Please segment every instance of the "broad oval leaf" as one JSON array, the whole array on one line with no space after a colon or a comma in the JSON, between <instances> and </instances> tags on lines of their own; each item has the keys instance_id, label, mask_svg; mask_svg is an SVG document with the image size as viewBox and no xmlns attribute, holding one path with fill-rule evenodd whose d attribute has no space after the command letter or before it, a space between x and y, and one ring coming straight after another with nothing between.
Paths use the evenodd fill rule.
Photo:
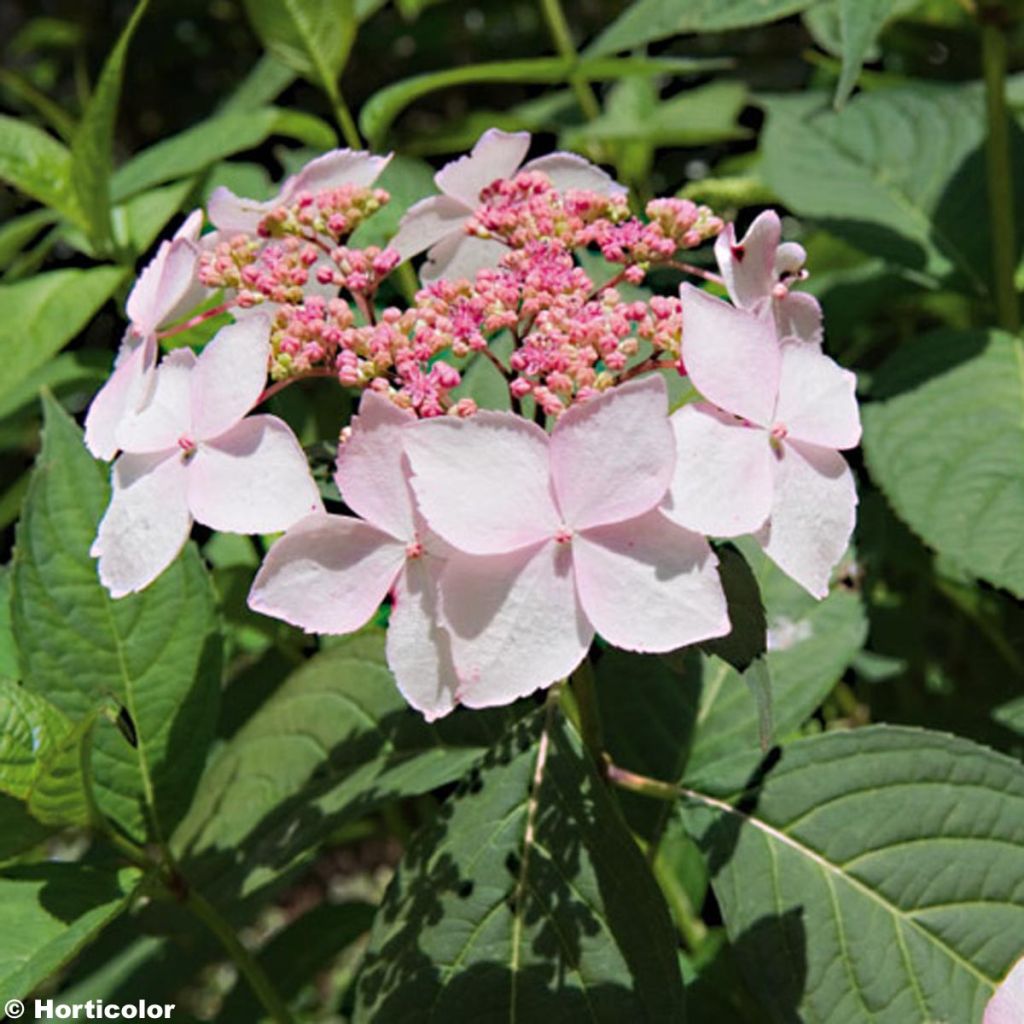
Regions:
<instances>
[{"instance_id":1,"label":"broad oval leaf","mask_svg":"<svg viewBox=\"0 0 1024 1024\"><path fill-rule=\"evenodd\" d=\"M221 644L212 589L196 550L191 544L158 581L141 593L114 602L101 585L89 550L109 496L105 472L85 450L78 428L52 398L45 397L43 443L18 528L13 566L13 621L24 685L50 700L74 721L80 721L106 697L116 699L132 718L139 742L134 747L115 729L103 729L96 735L93 753L95 791L100 808L138 838L167 833L188 804L214 728L220 690Z\"/></svg>"},{"instance_id":2,"label":"broad oval leaf","mask_svg":"<svg viewBox=\"0 0 1024 1024\"><path fill-rule=\"evenodd\" d=\"M709 858L712 880L733 947L750 984L776 1020L815 1020L838 1024L904 1024L908 1021L977 1021L1000 978L1019 954L1024 930L1024 770L1017 762L961 739L943 734L885 726L817 736L785 747L775 765L744 757L715 767L686 785L683 820Z\"/></svg>"},{"instance_id":3,"label":"broad oval leaf","mask_svg":"<svg viewBox=\"0 0 1024 1024\"><path fill-rule=\"evenodd\" d=\"M358 988L355 1022L411 1020L437 1022L465 1019L468 1009L479 1024L555 1021L684 1021L685 1015L675 943L664 902L646 862L590 763L553 705L510 732L483 761L435 820L415 836L378 912Z\"/></svg>"},{"instance_id":4,"label":"broad oval leaf","mask_svg":"<svg viewBox=\"0 0 1024 1024\"><path fill-rule=\"evenodd\" d=\"M864 408L864 447L870 472L900 517L926 542L967 572L1024 597L1024 422L1024 343L1008 334L993 332L944 332L918 339L904 346L878 371L873 392L883 399Z\"/></svg>"}]
</instances>

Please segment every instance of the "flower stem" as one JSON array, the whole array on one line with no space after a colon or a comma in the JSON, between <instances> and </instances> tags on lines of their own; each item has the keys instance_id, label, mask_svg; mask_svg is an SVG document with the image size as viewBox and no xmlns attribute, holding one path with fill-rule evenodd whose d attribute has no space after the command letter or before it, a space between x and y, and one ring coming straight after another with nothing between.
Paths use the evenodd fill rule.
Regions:
<instances>
[{"instance_id":1,"label":"flower stem","mask_svg":"<svg viewBox=\"0 0 1024 1024\"><path fill-rule=\"evenodd\" d=\"M999 326L1013 333L1018 332L1021 326L1019 305L1015 287L1016 253L1014 210L1014 194L1009 142L1009 123L1005 96L1007 67L1005 12L1002 3L990 2L979 5L982 58L986 93L987 131L986 143L988 192L996 308Z\"/></svg>"},{"instance_id":2,"label":"flower stem","mask_svg":"<svg viewBox=\"0 0 1024 1024\"><path fill-rule=\"evenodd\" d=\"M330 98L332 103L333 111L345 142L352 149L359 150L363 149L363 141L350 110L339 87L335 87Z\"/></svg>"},{"instance_id":3,"label":"flower stem","mask_svg":"<svg viewBox=\"0 0 1024 1024\"><path fill-rule=\"evenodd\" d=\"M166 330L158 332L156 336L161 341L183 332L206 321L229 311L232 306L232 302L226 302L206 310L179 324Z\"/></svg>"},{"instance_id":4,"label":"flower stem","mask_svg":"<svg viewBox=\"0 0 1024 1024\"><path fill-rule=\"evenodd\" d=\"M297 381L315 378L326 378L335 376L334 370L326 369L314 369L298 375L277 381L266 388L257 400L256 405L261 404L293 383Z\"/></svg>"},{"instance_id":5,"label":"flower stem","mask_svg":"<svg viewBox=\"0 0 1024 1024\"><path fill-rule=\"evenodd\" d=\"M558 53L570 64L569 83L580 107L588 121L592 121L598 118L601 112L598 100L590 85L572 69L578 62L578 56L564 12L561 7L560 0L539 0L542 12Z\"/></svg>"},{"instance_id":6,"label":"flower stem","mask_svg":"<svg viewBox=\"0 0 1024 1024\"><path fill-rule=\"evenodd\" d=\"M612 784L629 791L658 800L673 802L679 799L683 794L682 790L676 785L629 771L609 762L606 766L606 777Z\"/></svg>"}]
</instances>

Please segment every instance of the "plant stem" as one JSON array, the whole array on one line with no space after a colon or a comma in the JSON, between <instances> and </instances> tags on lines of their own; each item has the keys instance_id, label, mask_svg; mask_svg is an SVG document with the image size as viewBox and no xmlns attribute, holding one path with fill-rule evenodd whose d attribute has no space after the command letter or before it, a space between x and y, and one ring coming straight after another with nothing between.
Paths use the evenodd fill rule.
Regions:
<instances>
[{"instance_id":1,"label":"plant stem","mask_svg":"<svg viewBox=\"0 0 1024 1024\"><path fill-rule=\"evenodd\" d=\"M570 684L578 712L580 732L585 745L599 771L603 772L608 759L604 753L604 742L592 666L587 656L571 676Z\"/></svg>"},{"instance_id":2,"label":"plant stem","mask_svg":"<svg viewBox=\"0 0 1024 1024\"><path fill-rule=\"evenodd\" d=\"M565 15L558 0L539 0L542 12L559 55L566 59L572 69L578 61L578 56ZM587 120L592 121L600 116L600 104L591 86L571 69L568 76L570 85L580 107Z\"/></svg>"},{"instance_id":3,"label":"plant stem","mask_svg":"<svg viewBox=\"0 0 1024 1024\"><path fill-rule=\"evenodd\" d=\"M342 136L348 147L358 150L363 149L363 142L355 121L339 87L335 87L331 98L334 114L342 134Z\"/></svg>"},{"instance_id":4,"label":"plant stem","mask_svg":"<svg viewBox=\"0 0 1024 1024\"><path fill-rule=\"evenodd\" d=\"M239 940L233 928L207 900L197 891L189 888L184 905L201 920L219 940L234 963L245 977L256 996L272 1020L279 1024L294 1024L291 1014L258 962Z\"/></svg>"},{"instance_id":5,"label":"plant stem","mask_svg":"<svg viewBox=\"0 0 1024 1024\"><path fill-rule=\"evenodd\" d=\"M673 802L679 799L683 794L681 788L670 783L658 780L629 771L618 766L613 763L606 763L606 777L614 785L632 792L659 800Z\"/></svg>"},{"instance_id":6,"label":"plant stem","mask_svg":"<svg viewBox=\"0 0 1024 1024\"><path fill-rule=\"evenodd\" d=\"M1016 252L1014 221L1014 192L1010 158L1008 120L1005 94L1007 69L1006 28L1002 23L1002 5L993 3L980 6L982 62L985 82L987 122L986 150L989 205L996 307L999 326L1015 334L1020 328L1020 313L1015 286Z\"/></svg>"}]
</instances>

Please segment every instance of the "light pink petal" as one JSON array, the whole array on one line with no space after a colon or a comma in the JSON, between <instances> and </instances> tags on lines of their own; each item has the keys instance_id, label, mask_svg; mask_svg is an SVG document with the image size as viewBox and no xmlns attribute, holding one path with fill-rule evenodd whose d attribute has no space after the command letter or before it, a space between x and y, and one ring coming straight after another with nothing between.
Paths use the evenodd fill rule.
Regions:
<instances>
[{"instance_id":1,"label":"light pink petal","mask_svg":"<svg viewBox=\"0 0 1024 1024\"><path fill-rule=\"evenodd\" d=\"M472 554L499 554L530 546L555 535L562 522L550 492L547 435L536 425L510 413L483 411L469 419L439 418L419 422L405 432L405 449L413 471L412 486L420 510L430 527L454 548Z\"/></svg>"},{"instance_id":2,"label":"light pink petal","mask_svg":"<svg viewBox=\"0 0 1024 1024\"><path fill-rule=\"evenodd\" d=\"M504 244L492 239L484 239L462 233L453 233L440 241L429 250L426 261L420 269L420 278L425 284L442 279L452 281L466 279L472 281L480 270L497 267L501 259L509 250Z\"/></svg>"},{"instance_id":3,"label":"light pink petal","mask_svg":"<svg viewBox=\"0 0 1024 1024\"><path fill-rule=\"evenodd\" d=\"M166 355L153 375L152 388L148 398L137 412L127 410L116 431L118 446L125 451L137 453L159 452L176 447L180 439L190 436L192 426L190 410L191 377L197 360L189 348L179 348Z\"/></svg>"},{"instance_id":4,"label":"light pink petal","mask_svg":"<svg viewBox=\"0 0 1024 1024\"><path fill-rule=\"evenodd\" d=\"M791 342L782 346L782 366L778 400L773 423L784 425L789 437L825 447L843 449L856 447L860 440L861 432L859 412L855 394L856 378L852 372L843 369L816 347L797 342Z\"/></svg>"},{"instance_id":5,"label":"light pink petal","mask_svg":"<svg viewBox=\"0 0 1024 1024\"><path fill-rule=\"evenodd\" d=\"M403 261L435 245L451 235L464 236L464 225L474 211L458 200L442 194L421 200L407 210L400 222L398 231L387 246L398 251Z\"/></svg>"},{"instance_id":6,"label":"light pink petal","mask_svg":"<svg viewBox=\"0 0 1024 1024\"><path fill-rule=\"evenodd\" d=\"M250 534L283 531L310 513L322 510L322 501L301 448L287 424L273 416L260 415L246 418L214 440L202 443L188 464L188 502L196 521L216 530Z\"/></svg>"},{"instance_id":7,"label":"light pink petal","mask_svg":"<svg viewBox=\"0 0 1024 1024\"><path fill-rule=\"evenodd\" d=\"M203 440L215 438L241 420L256 403L265 386L270 349L270 322L267 317L252 316L222 328L203 350L197 361L193 375L191 398L191 413L195 440Z\"/></svg>"},{"instance_id":8,"label":"light pink petal","mask_svg":"<svg viewBox=\"0 0 1024 1024\"><path fill-rule=\"evenodd\" d=\"M452 652L460 679L459 702L474 708L504 705L568 676L585 657L594 633L579 607L576 595L569 546L550 542L512 554L481 558L459 557L448 561L441 577L443 620L451 638Z\"/></svg>"},{"instance_id":9,"label":"light pink petal","mask_svg":"<svg viewBox=\"0 0 1024 1024\"><path fill-rule=\"evenodd\" d=\"M418 421L411 412L398 407L386 397L372 391L365 391L362 397L358 415L352 418L352 432L350 438L339 447L335 481L346 504L361 517L398 538L411 542L415 533L413 503L404 462L403 441L405 429Z\"/></svg>"},{"instance_id":10,"label":"light pink petal","mask_svg":"<svg viewBox=\"0 0 1024 1024\"><path fill-rule=\"evenodd\" d=\"M180 453L175 451L141 455L122 455L112 466L112 500L99 526L98 533L90 553L99 559L98 570L101 581L115 599L143 589L159 576L173 561L187 540L193 522L187 508L185 470Z\"/></svg>"},{"instance_id":11,"label":"light pink petal","mask_svg":"<svg viewBox=\"0 0 1024 1024\"><path fill-rule=\"evenodd\" d=\"M551 476L558 504L566 523L576 529L629 519L653 508L665 495L675 463L675 443L669 418L666 387L660 375L637 379L573 407L560 418L551 438Z\"/></svg>"},{"instance_id":12,"label":"light pink petal","mask_svg":"<svg viewBox=\"0 0 1024 1024\"><path fill-rule=\"evenodd\" d=\"M255 234L261 219L274 208L275 200L262 202L238 196L225 186L221 186L213 190L207 202L207 214L211 223L228 238L238 234Z\"/></svg>"},{"instance_id":13,"label":"light pink petal","mask_svg":"<svg viewBox=\"0 0 1024 1024\"><path fill-rule=\"evenodd\" d=\"M618 183L607 173L582 157L572 153L557 152L530 161L522 167L523 171L537 171L547 175L556 189L562 192L570 190L586 190L609 196L624 195L628 193L628 188Z\"/></svg>"},{"instance_id":14,"label":"light pink petal","mask_svg":"<svg viewBox=\"0 0 1024 1024\"><path fill-rule=\"evenodd\" d=\"M360 519L316 513L298 522L273 545L255 578L248 599L249 605L254 611L277 618L310 632L326 634L345 634L361 628L374 614L393 584L405 561L405 546Z\"/></svg>"},{"instance_id":15,"label":"light pink petal","mask_svg":"<svg viewBox=\"0 0 1024 1024\"><path fill-rule=\"evenodd\" d=\"M657 509L635 519L581 532L573 538L573 557L579 597L584 611L599 635L616 647L642 652L665 652L730 632L730 624L725 597L716 569L717 560L704 537L671 523Z\"/></svg>"},{"instance_id":16,"label":"light pink petal","mask_svg":"<svg viewBox=\"0 0 1024 1024\"><path fill-rule=\"evenodd\" d=\"M775 478L773 506L769 522L755 536L768 556L788 575L814 596L820 598L827 596L830 574L846 551L855 524L857 497L853 476L843 457L834 451L798 442L782 443L774 464Z\"/></svg>"},{"instance_id":17,"label":"light pink petal","mask_svg":"<svg viewBox=\"0 0 1024 1024\"><path fill-rule=\"evenodd\" d=\"M776 322L780 338L797 340L818 345L823 342L823 318L820 304L814 296L806 292L792 291L775 303Z\"/></svg>"},{"instance_id":18,"label":"light pink petal","mask_svg":"<svg viewBox=\"0 0 1024 1024\"><path fill-rule=\"evenodd\" d=\"M1021 958L1007 976L987 1005L982 1024L1021 1024L1024 1020L1024 958Z\"/></svg>"},{"instance_id":19,"label":"light pink petal","mask_svg":"<svg viewBox=\"0 0 1024 1024\"><path fill-rule=\"evenodd\" d=\"M770 512L773 486L773 457L767 433L761 428L745 426L731 416L703 402L684 406L670 417L675 433L677 455L674 474L663 510L666 516L681 526L710 536L731 537L754 532L763 525Z\"/></svg>"},{"instance_id":20,"label":"light pink petal","mask_svg":"<svg viewBox=\"0 0 1024 1024\"><path fill-rule=\"evenodd\" d=\"M471 153L448 164L435 175L435 182L441 191L473 208L477 206L481 191L496 180L512 177L521 165L530 146L530 134L526 132L507 133L498 129L489 129L478 140Z\"/></svg>"},{"instance_id":21,"label":"light pink petal","mask_svg":"<svg viewBox=\"0 0 1024 1024\"><path fill-rule=\"evenodd\" d=\"M118 429L126 416L137 409L148 396L153 385L157 344L154 337L139 339L127 334L118 353L113 373L93 399L85 419L85 444L95 457L107 460L112 459L119 447L117 440Z\"/></svg>"},{"instance_id":22,"label":"light pink petal","mask_svg":"<svg viewBox=\"0 0 1024 1024\"><path fill-rule=\"evenodd\" d=\"M377 156L365 151L358 151L346 148L331 151L309 162L297 174L286 181L274 205L291 203L300 192L314 193L344 185L367 188L373 184L391 160L391 155Z\"/></svg>"},{"instance_id":23,"label":"light pink petal","mask_svg":"<svg viewBox=\"0 0 1024 1024\"><path fill-rule=\"evenodd\" d=\"M715 255L730 296L735 304L743 309L754 310L770 298L776 279L774 273L776 253L781 237L781 223L775 211L768 210L760 214L751 225L743 239L737 243L734 224L729 224L716 240Z\"/></svg>"},{"instance_id":24,"label":"light pink petal","mask_svg":"<svg viewBox=\"0 0 1024 1024\"><path fill-rule=\"evenodd\" d=\"M428 556L409 560L397 578L392 592L393 604L389 621L386 646L388 664L405 699L429 721L442 717L455 708L458 680L452 658L449 635L439 624L439 601L436 582L442 565Z\"/></svg>"},{"instance_id":25,"label":"light pink petal","mask_svg":"<svg viewBox=\"0 0 1024 1024\"><path fill-rule=\"evenodd\" d=\"M801 244L793 242L786 242L778 245L775 253L773 271L776 279L786 276L792 276L801 272L806 262L807 256L806 251Z\"/></svg>"},{"instance_id":26,"label":"light pink petal","mask_svg":"<svg viewBox=\"0 0 1024 1024\"><path fill-rule=\"evenodd\" d=\"M682 351L684 363L694 385L706 399L724 409L760 425L770 425L778 390L781 358L773 323L752 313L734 307L686 283L680 290L683 303L683 330Z\"/></svg>"}]
</instances>

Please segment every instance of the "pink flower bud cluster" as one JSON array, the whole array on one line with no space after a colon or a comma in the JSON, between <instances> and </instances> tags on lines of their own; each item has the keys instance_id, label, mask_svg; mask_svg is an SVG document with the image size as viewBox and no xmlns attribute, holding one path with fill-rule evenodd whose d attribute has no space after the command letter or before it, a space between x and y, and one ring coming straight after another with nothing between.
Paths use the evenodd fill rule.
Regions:
<instances>
[{"instance_id":1,"label":"pink flower bud cluster","mask_svg":"<svg viewBox=\"0 0 1024 1024\"><path fill-rule=\"evenodd\" d=\"M294 196L289 203L276 206L262 218L257 229L259 236L266 238L289 236L305 237L325 235L337 241L350 235L362 223L390 201L390 196L385 190L369 188L348 184L335 187L328 187L316 192L303 191Z\"/></svg>"}]
</instances>

